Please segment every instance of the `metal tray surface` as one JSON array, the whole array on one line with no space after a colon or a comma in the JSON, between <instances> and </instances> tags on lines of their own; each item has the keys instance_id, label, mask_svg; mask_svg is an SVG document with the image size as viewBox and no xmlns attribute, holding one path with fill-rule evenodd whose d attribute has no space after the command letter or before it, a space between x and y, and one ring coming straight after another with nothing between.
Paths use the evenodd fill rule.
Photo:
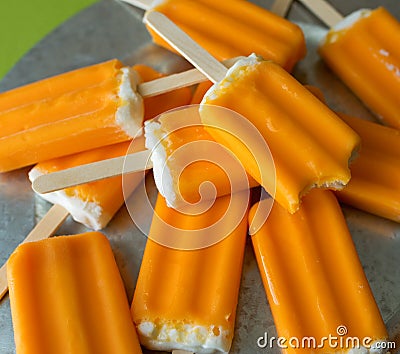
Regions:
<instances>
[{"instance_id":1,"label":"metal tray surface","mask_svg":"<svg viewBox=\"0 0 400 354\"><path fill-rule=\"evenodd\" d=\"M86 9L62 25L40 42L13 68L0 84L0 92L20 85L69 70L116 57L128 64L143 63L167 73L181 71L191 67L186 61L151 43L151 39L141 22L143 12L110 0L104 0ZM400 225L343 205L344 213L366 274L392 339L400 340ZM27 176L28 168L0 175L0 262L4 263L13 250L50 208L49 204L33 194ZM302 83L316 85L325 93L328 104L334 109L372 120L373 116L345 86L328 70L316 53L316 47L327 29L300 4L294 3L288 17L301 25L306 36L308 51L307 57L295 67L294 74ZM279 353L277 348L259 348L256 340L266 332L271 336L275 334L273 321L256 264L250 241L247 243L237 315L235 336L231 354ZM111 243L131 301L134 289L146 238L135 226L126 210L123 206L104 231ZM0 354L15 353L8 294L0 303ZM331 2L345 15L360 7L385 6L399 19L400 9L396 0L351 2L339 0ZM58 235L79 233L89 230L69 218L58 231ZM154 200L156 192L151 173L145 179L150 198ZM254 2L268 9L273 1L259 0ZM130 198L131 207L135 207L135 193Z\"/></svg>"}]
</instances>

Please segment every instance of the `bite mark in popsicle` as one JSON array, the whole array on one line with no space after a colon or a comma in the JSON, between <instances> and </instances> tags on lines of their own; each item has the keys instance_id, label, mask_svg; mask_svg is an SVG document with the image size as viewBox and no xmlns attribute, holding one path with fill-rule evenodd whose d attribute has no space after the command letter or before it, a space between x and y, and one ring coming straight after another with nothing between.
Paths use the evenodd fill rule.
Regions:
<instances>
[{"instance_id":1,"label":"bite mark in popsicle","mask_svg":"<svg viewBox=\"0 0 400 354\"><path fill-rule=\"evenodd\" d=\"M242 141L229 132L240 131L236 123L225 120L218 115L213 115L212 110L213 105L229 108L243 115L257 128L269 145L275 165L277 176L276 200L292 213L298 209L301 197L313 187L328 187L340 190L351 179L348 164L359 144L359 136L305 88L276 64L261 59L253 55L246 59L240 60L228 71L218 62L194 42L163 15L155 12L151 12L146 15L146 22L197 67L209 76L210 80L216 83L208 92L202 102L200 112L203 123L221 129L209 129L210 133L216 141L228 147L242 163L248 173L268 191L273 194L270 164L264 166L257 161L262 157L252 155L247 148L253 140L249 137Z\"/></svg>"}]
</instances>

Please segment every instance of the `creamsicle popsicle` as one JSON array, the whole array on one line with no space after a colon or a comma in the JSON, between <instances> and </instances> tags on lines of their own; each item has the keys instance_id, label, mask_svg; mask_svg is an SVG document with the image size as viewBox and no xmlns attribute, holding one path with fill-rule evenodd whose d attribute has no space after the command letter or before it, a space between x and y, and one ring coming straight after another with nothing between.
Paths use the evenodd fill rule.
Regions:
<instances>
[{"instance_id":1,"label":"creamsicle popsicle","mask_svg":"<svg viewBox=\"0 0 400 354\"><path fill-rule=\"evenodd\" d=\"M198 43L219 60L223 60L241 55L246 56L254 52L283 66L289 72L297 62L305 56L306 51L304 35L298 26L281 17L250 2L241 0L230 0L229 3L210 0L158 0L151 9L163 13L194 39ZM156 43L174 51L174 49L169 45L149 27L148 28Z\"/></svg>"},{"instance_id":2,"label":"creamsicle popsicle","mask_svg":"<svg viewBox=\"0 0 400 354\"><path fill-rule=\"evenodd\" d=\"M358 118L339 113L340 117L360 135L361 139L361 147L359 156L351 166L352 177L348 185L342 190L336 192L338 199L344 203L379 216L400 222L400 131Z\"/></svg>"},{"instance_id":3,"label":"creamsicle popsicle","mask_svg":"<svg viewBox=\"0 0 400 354\"><path fill-rule=\"evenodd\" d=\"M258 219L263 215L263 203L268 201L262 201L252 207L249 215L250 231L257 261L279 337L286 338L284 353L290 354L307 353L386 353L383 349L379 350L379 342L385 341L388 337L383 321L364 273L341 210L332 191L314 190L303 198L303 202L298 212L294 214L290 214L275 202L265 223L261 224ZM290 338L297 338L301 344L303 339L312 337L316 342L305 342L319 347L306 347L292 348L296 343ZM349 340L357 337L360 348L356 351L357 342ZM336 336L337 341L328 342L328 337Z\"/></svg>"},{"instance_id":4,"label":"creamsicle popsicle","mask_svg":"<svg viewBox=\"0 0 400 354\"><path fill-rule=\"evenodd\" d=\"M351 14L332 27L319 48L319 53L326 63L353 92L386 124L400 129L400 101L399 97L400 87L400 50L398 44L400 40L400 24L385 8L381 7L374 10L362 9Z\"/></svg>"},{"instance_id":5,"label":"creamsicle popsicle","mask_svg":"<svg viewBox=\"0 0 400 354\"><path fill-rule=\"evenodd\" d=\"M122 177L118 176L108 179L88 183L50 193L39 195L51 203L61 205L70 212L73 219L92 229L97 230L104 228L124 203L124 198L134 190L144 177L144 173L139 172L131 175L125 179L125 188L123 193L122 186ZM111 145L39 163L28 173L31 181L35 180L38 176L97 161L121 156L138 151L145 150L144 137L137 137L133 143L129 141ZM166 110L185 105L190 101L191 93L189 88L180 88L180 89L160 95L143 99L145 108L144 119L146 120L154 117ZM152 68L142 65L135 65L134 70L139 73L144 81L150 81L162 76Z\"/></svg>"},{"instance_id":6,"label":"creamsicle popsicle","mask_svg":"<svg viewBox=\"0 0 400 354\"><path fill-rule=\"evenodd\" d=\"M138 354L142 352L130 314L126 292L109 242L105 236L97 231L73 236L60 236L40 241L23 244L16 249L8 261L7 274L10 292L10 300L16 349L17 354L46 353L83 353L104 354L115 353Z\"/></svg>"},{"instance_id":7,"label":"creamsicle popsicle","mask_svg":"<svg viewBox=\"0 0 400 354\"><path fill-rule=\"evenodd\" d=\"M166 231L163 221L171 225L168 237L175 237L179 234L173 228L183 230L190 239L192 230L204 230L203 236L207 238L207 227L222 217L230 201L230 196L218 198L209 210L199 215L186 215L167 207L165 200L159 195L154 212L161 219L153 218L140 270L131 309L133 319L136 324L141 344L150 349L169 351L179 349L197 353L228 353L232 342L235 320L247 228L247 221L243 217L237 227L232 227L230 234L221 235L221 241L204 248L193 250L173 249L154 241ZM228 226L232 219L228 218L224 223Z\"/></svg>"},{"instance_id":8,"label":"creamsicle popsicle","mask_svg":"<svg viewBox=\"0 0 400 354\"><path fill-rule=\"evenodd\" d=\"M252 54L248 58L240 60L229 69L225 77L208 90L201 103L200 114L203 123L222 128L208 130L215 140L227 146L243 164L249 174L270 193L273 188L268 177L270 166L260 166L257 156L253 156L246 147L249 141L241 142L232 134L223 131L224 128L233 131L240 128L231 129L227 122L214 113L213 106L226 107L243 115L258 129L271 151L276 171L276 201L292 213L299 208L301 197L314 187L326 187L334 189L342 189L350 179L349 163L359 145L359 136L333 112L279 66L270 61L266 61Z\"/></svg>"},{"instance_id":9,"label":"creamsicle popsicle","mask_svg":"<svg viewBox=\"0 0 400 354\"><path fill-rule=\"evenodd\" d=\"M153 174L158 191L166 200L169 207L178 208L185 203L197 203L201 200L210 200L216 197L251 188L258 185L254 179L246 174L239 161L232 156L223 147L216 143L204 127L201 122L197 106L187 107L183 110L163 113L156 119L145 122L145 140L146 148L152 151L151 158L153 165ZM206 182L212 184L207 187Z\"/></svg>"},{"instance_id":10,"label":"creamsicle popsicle","mask_svg":"<svg viewBox=\"0 0 400 354\"><path fill-rule=\"evenodd\" d=\"M122 65L117 59L106 62L69 72L8 91L0 94L0 172L7 171L50 159L70 154L132 139L142 126L143 118L143 104L141 96L135 91L140 78L135 71Z\"/></svg>"}]
</instances>

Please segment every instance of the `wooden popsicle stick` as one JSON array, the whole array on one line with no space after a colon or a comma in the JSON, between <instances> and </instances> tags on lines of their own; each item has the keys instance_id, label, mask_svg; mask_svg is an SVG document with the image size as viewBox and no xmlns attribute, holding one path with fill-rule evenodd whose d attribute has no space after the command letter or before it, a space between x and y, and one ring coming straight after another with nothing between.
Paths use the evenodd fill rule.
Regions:
<instances>
[{"instance_id":1,"label":"wooden popsicle stick","mask_svg":"<svg viewBox=\"0 0 400 354\"><path fill-rule=\"evenodd\" d=\"M78 166L55 172L38 176L32 183L32 188L38 193L42 194L62 189L119 175L123 173L129 173L143 171L152 168L152 163L150 159L151 151L145 150L123 156L109 159Z\"/></svg>"},{"instance_id":2,"label":"wooden popsicle stick","mask_svg":"<svg viewBox=\"0 0 400 354\"><path fill-rule=\"evenodd\" d=\"M180 73L174 74L143 83L138 86L138 90L139 94L143 97L149 97L161 94L175 90L180 88L189 86L197 84L206 81L207 77L201 72L197 69L192 69ZM229 59L222 62L225 67L230 67L238 60L243 57L234 57L236 58Z\"/></svg>"},{"instance_id":3,"label":"wooden popsicle stick","mask_svg":"<svg viewBox=\"0 0 400 354\"><path fill-rule=\"evenodd\" d=\"M138 85L138 90L139 94L143 97L150 97L158 95L178 89L184 87L190 86L205 81L207 78L201 72L196 69L192 69L181 73L174 74L143 83Z\"/></svg>"},{"instance_id":4,"label":"wooden popsicle stick","mask_svg":"<svg viewBox=\"0 0 400 354\"><path fill-rule=\"evenodd\" d=\"M173 349L172 354L194 354L196 353L184 350L174 350Z\"/></svg>"},{"instance_id":5,"label":"wooden popsicle stick","mask_svg":"<svg viewBox=\"0 0 400 354\"><path fill-rule=\"evenodd\" d=\"M147 10L151 9L153 1L154 0L119 0L121 1L129 4L139 8L147 11Z\"/></svg>"},{"instance_id":6,"label":"wooden popsicle stick","mask_svg":"<svg viewBox=\"0 0 400 354\"><path fill-rule=\"evenodd\" d=\"M69 214L67 210L61 206L56 204L57 205L53 205L47 213L20 244L42 240L52 236L59 227L62 224ZM0 269L0 301L8 291L7 276L7 261Z\"/></svg>"},{"instance_id":7,"label":"wooden popsicle stick","mask_svg":"<svg viewBox=\"0 0 400 354\"><path fill-rule=\"evenodd\" d=\"M336 9L324 0L297 0L304 5L316 16L329 27L333 27L335 25L339 22L343 20L343 15L339 13Z\"/></svg>"},{"instance_id":8,"label":"wooden popsicle stick","mask_svg":"<svg viewBox=\"0 0 400 354\"><path fill-rule=\"evenodd\" d=\"M271 5L270 11L275 14L282 17L286 17L287 13L288 13L293 2L293 0L275 0L275 1L272 6Z\"/></svg>"},{"instance_id":9,"label":"wooden popsicle stick","mask_svg":"<svg viewBox=\"0 0 400 354\"><path fill-rule=\"evenodd\" d=\"M163 14L155 11L152 11L145 14L144 18L144 22L150 26L155 32L189 61L200 71L204 74L214 83L221 81L226 76L227 68L194 41L184 32Z\"/></svg>"}]
</instances>

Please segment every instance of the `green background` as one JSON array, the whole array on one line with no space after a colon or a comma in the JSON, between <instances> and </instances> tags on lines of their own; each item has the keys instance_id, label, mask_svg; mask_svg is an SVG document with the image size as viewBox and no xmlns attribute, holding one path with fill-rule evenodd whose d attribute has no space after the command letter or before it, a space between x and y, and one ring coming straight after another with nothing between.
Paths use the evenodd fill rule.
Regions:
<instances>
[{"instance_id":1,"label":"green background","mask_svg":"<svg viewBox=\"0 0 400 354\"><path fill-rule=\"evenodd\" d=\"M78 12L97 1L98 0L0 0L0 81L4 76L23 55L39 41L59 25Z\"/></svg>"}]
</instances>

